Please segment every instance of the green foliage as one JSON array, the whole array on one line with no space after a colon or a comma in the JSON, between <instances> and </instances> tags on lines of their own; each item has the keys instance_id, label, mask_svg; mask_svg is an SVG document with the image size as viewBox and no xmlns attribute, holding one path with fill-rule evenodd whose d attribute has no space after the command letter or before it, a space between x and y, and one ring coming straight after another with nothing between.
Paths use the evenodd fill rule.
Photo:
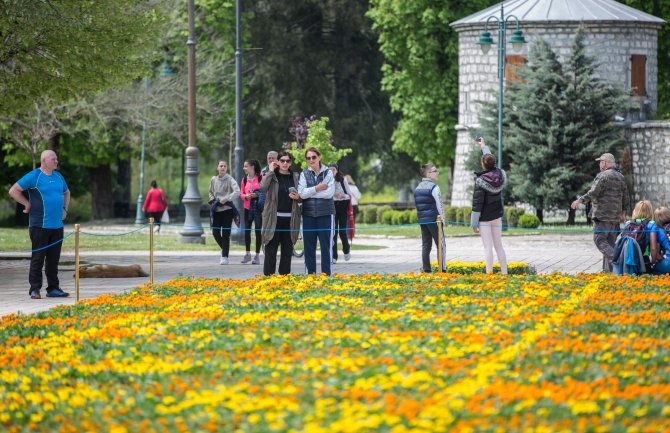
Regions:
<instances>
[{"instance_id":1,"label":"green foliage","mask_svg":"<svg viewBox=\"0 0 670 433\"><path fill-rule=\"evenodd\" d=\"M389 208L382 210L380 208L380 213L377 215L381 215L379 223L383 225L390 225L394 224L393 221L393 216L395 211Z\"/></svg>"},{"instance_id":2,"label":"green foliage","mask_svg":"<svg viewBox=\"0 0 670 433\"><path fill-rule=\"evenodd\" d=\"M417 224L418 222L418 215L416 210L410 210L406 211L409 212L409 223L412 224Z\"/></svg>"},{"instance_id":3,"label":"green foliage","mask_svg":"<svg viewBox=\"0 0 670 433\"><path fill-rule=\"evenodd\" d=\"M464 207L462 207L458 208L456 218L457 222L462 223L469 225L471 220L472 208L468 206Z\"/></svg>"},{"instance_id":4,"label":"green foliage","mask_svg":"<svg viewBox=\"0 0 670 433\"><path fill-rule=\"evenodd\" d=\"M518 226L519 220L520 217L525 214L525 209L512 206L505 206L505 212L506 222L508 227L514 227Z\"/></svg>"},{"instance_id":5,"label":"green foliage","mask_svg":"<svg viewBox=\"0 0 670 433\"><path fill-rule=\"evenodd\" d=\"M374 224L377 222L378 216L378 207L376 206L364 206L360 209L364 211L363 214L363 222L367 224Z\"/></svg>"},{"instance_id":6,"label":"green foliage","mask_svg":"<svg viewBox=\"0 0 670 433\"><path fill-rule=\"evenodd\" d=\"M620 132L612 122L617 109L625 105L622 92L596 77L594 60L584 54L584 33L582 28L577 33L570 58L562 65L548 43L541 39L531 47L527 65L518 71L522 81L510 85L505 95L504 127L506 131L505 156L510 168L508 174L509 185L507 199L520 199L540 210L556 207L566 209L570 201L592 178L594 157L604 152L613 151L621 144ZM497 122L497 108L492 103L484 107L482 122L485 130L491 130Z\"/></svg>"},{"instance_id":7,"label":"green foliage","mask_svg":"<svg viewBox=\"0 0 670 433\"><path fill-rule=\"evenodd\" d=\"M90 95L100 90L123 83L142 75L151 63L150 53L164 29L165 20L161 11L162 3L144 0L101 0L97 1L65 0L50 2L39 0L3 0L0 16L0 33L3 39L0 51L0 115L12 115L25 110L36 100L46 96L63 102L78 95Z\"/></svg>"},{"instance_id":8,"label":"green foliage","mask_svg":"<svg viewBox=\"0 0 670 433\"><path fill-rule=\"evenodd\" d=\"M457 221L458 217L457 215L458 207L448 205L444 207L445 211L445 218L448 224L452 224Z\"/></svg>"},{"instance_id":9,"label":"green foliage","mask_svg":"<svg viewBox=\"0 0 670 433\"><path fill-rule=\"evenodd\" d=\"M467 2L428 0L399 1L394 0L371 0L368 15L373 21L373 28L378 32L380 49L387 61L382 68L383 75L382 88L389 93L391 108L402 116L393 134L394 150L407 152L418 162L432 161L439 166L449 166L453 160L456 137L454 126L457 122L458 108L458 42L456 33L448 24L490 5L493 1L475 0Z\"/></svg>"},{"instance_id":10,"label":"green foliage","mask_svg":"<svg viewBox=\"0 0 670 433\"><path fill-rule=\"evenodd\" d=\"M337 149L332 143L332 134L327 127L328 118L323 117L318 119L307 121L308 132L305 146L301 147L296 141L292 142L293 147L289 150L293 157L294 161L294 166L300 167L304 169L307 165L305 157L305 149L311 147L318 149L321 155L321 164L328 164L332 162L337 162L353 151L349 148L345 149Z\"/></svg>"},{"instance_id":11,"label":"green foliage","mask_svg":"<svg viewBox=\"0 0 670 433\"><path fill-rule=\"evenodd\" d=\"M524 228L535 228L539 227L540 223L540 221L538 217L534 215L530 214L523 214L519 219L519 227Z\"/></svg>"}]
</instances>

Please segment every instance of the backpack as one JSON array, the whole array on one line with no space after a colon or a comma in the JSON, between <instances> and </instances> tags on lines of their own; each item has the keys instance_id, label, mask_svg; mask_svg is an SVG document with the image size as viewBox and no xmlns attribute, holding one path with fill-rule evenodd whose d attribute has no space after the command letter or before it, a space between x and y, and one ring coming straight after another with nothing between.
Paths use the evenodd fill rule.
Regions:
<instances>
[{"instance_id":1,"label":"backpack","mask_svg":"<svg viewBox=\"0 0 670 433\"><path fill-rule=\"evenodd\" d=\"M638 244L644 256L649 256L649 235L647 228L649 221L648 219L644 219L640 220L639 219L630 221L626 224L620 236L627 236L635 240Z\"/></svg>"}]
</instances>

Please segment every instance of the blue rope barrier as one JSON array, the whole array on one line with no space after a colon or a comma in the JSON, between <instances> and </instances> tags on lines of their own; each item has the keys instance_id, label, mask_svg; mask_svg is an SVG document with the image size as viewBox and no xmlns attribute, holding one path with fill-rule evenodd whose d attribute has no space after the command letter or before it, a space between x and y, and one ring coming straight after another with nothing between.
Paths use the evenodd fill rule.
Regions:
<instances>
[{"instance_id":1,"label":"blue rope barrier","mask_svg":"<svg viewBox=\"0 0 670 433\"><path fill-rule=\"evenodd\" d=\"M31 250L31 253L37 252L51 247L56 244L61 243L66 239L74 234L74 232L71 232L62 238L46 246Z\"/></svg>"},{"instance_id":2,"label":"blue rope barrier","mask_svg":"<svg viewBox=\"0 0 670 433\"><path fill-rule=\"evenodd\" d=\"M80 231L80 233L85 235L92 236L109 237L120 236L124 236L132 234L140 231L146 228L149 224L144 224L139 228L128 232L122 233L111 233L113 234L97 233Z\"/></svg>"}]
</instances>

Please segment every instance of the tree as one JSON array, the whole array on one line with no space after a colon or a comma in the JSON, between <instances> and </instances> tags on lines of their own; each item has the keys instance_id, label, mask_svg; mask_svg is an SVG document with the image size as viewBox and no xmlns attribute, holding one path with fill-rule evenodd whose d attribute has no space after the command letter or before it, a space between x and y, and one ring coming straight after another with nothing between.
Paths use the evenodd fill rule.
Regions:
<instances>
[{"instance_id":1,"label":"tree","mask_svg":"<svg viewBox=\"0 0 670 433\"><path fill-rule=\"evenodd\" d=\"M156 11L160 2L153 0L101 0L97 1L63 0L57 2L38 0L1 0L0 5L0 36L3 42L0 46L0 98L3 102L0 106L0 115L14 114L29 108L34 100L47 96L54 100L63 102L78 95L88 95L100 90L125 82L138 76L150 66L150 59L146 58L147 49L161 31L161 15Z\"/></svg>"},{"instance_id":2,"label":"tree","mask_svg":"<svg viewBox=\"0 0 670 433\"><path fill-rule=\"evenodd\" d=\"M322 163L326 164L339 161L353 150L348 148L342 149L337 149L334 145L334 141L331 131L327 128L328 118L318 118L314 115L309 118L301 119L298 117L291 118L291 124L289 131L295 140L291 142L285 143L282 147L287 149L293 156L296 166L304 169L307 165L304 153L307 148L314 147L320 152Z\"/></svg>"},{"instance_id":3,"label":"tree","mask_svg":"<svg viewBox=\"0 0 670 433\"><path fill-rule=\"evenodd\" d=\"M379 34L380 49L384 55L382 88L389 93L391 108L402 116L393 134L393 149L406 152L419 162L432 161L439 165L450 165L455 154L456 133L454 126L458 121L458 41L456 32L449 27L449 23L475 12L495 2L490 0L476 0L465 2L454 0L417 0L409 1L385 0L371 0L371 7L368 15L374 22L373 27Z\"/></svg>"},{"instance_id":4,"label":"tree","mask_svg":"<svg viewBox=\"0 0 670 433\"><path fill-rule=\"evenodd\" d=\"M377 175L393 186L413 176L412 170L386 169L395 166L399 154L391 149L390 139L396 120L391 112L387 96L380 87L383 57L378 48L377 36L371 27L371 22L365 15L368 9L368 1L328 0L289 0L280 2L265 0L250 3L248 11L252 14L248 24L251 31L250 49L245 52L245 64L249 69L245 73L249 78L245 100L245 151L250 154L263 155L270 149L276 149L285 141L290 138L286 132L286 120L295 116L304 117L312 114L329 119L329 127L339 146L353 149L352 154L340 161L342 170L357 176L360 164L374 157L385 161L383 172Z\"/></svg>"},{"instance_id":5,"label":"tree","mask_svg":"<svg viewBox=\"0 0 670 433\"><path fill-rule=\"evenodd\" d=\"M508 162L511 198L527 203L536 208L538 216L542 221L543 210L551 208L569 208L570 201L591 182L595 156L605 152L614 152L621 144L621 132L614 123L615 113L626 103L622 91L597 77L595 60L585 54L585 33L581 28L575 37L571 55L562 66L547 41L540 40L531 47L527 65L519 70L520 81L509 86L504 98L505 155ZM483 112L482 122L484 130L492 131L497 123L497 107L488 102ZM574 213L568 222L574 223Z\"/></svg>"}]
</instances>

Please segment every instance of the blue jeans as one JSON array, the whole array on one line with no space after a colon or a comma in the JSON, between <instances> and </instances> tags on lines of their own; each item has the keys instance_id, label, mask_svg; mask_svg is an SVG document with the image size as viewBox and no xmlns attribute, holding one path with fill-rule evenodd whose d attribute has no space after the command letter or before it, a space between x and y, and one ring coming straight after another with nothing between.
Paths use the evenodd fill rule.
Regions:
<instances>
[{"instance_id":1,"label":"blue jeans","mask_svg":"<svg viewBox=\"0 0 670 433\"><path fill-rule=\"evenodd\" d=\"M670 256L666 256L663 260L657 263L653 266L652 274L655 275L670 274Z\"/></svg>"},{"instance_id":2,"label":"blue jeans","mask_svg":"<svg viewBox=\"0 0 670 433\"><path fill-rule=\"evenodd\" d=\"M329 276L331 275L332 256L331 256L334 226L334 215L329 215L318 217L311 217L303 215L303 233L304 253L306 274L316 274L316 254L317 238L319 242L321 253L321 272Z\"/></svg>"}]
</instances>

